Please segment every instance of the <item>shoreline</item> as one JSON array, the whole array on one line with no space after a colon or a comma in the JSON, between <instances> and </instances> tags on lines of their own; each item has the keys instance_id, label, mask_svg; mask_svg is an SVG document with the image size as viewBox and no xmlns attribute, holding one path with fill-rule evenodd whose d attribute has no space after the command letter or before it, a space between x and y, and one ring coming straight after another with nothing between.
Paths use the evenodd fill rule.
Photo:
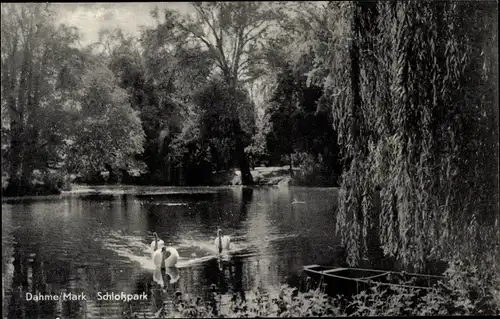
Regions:
<instances>
[{"instance_id":1,"label":"shoreline","mask_svg":"<svg viewBox=\"0 0 500 319\"><path fill-rule=\"evenodd\" d=\"M282 187L326 189L338 189L338 186L329 186L310 184L301 184L296 178L300 171L294 168L295 177L290 176L289 166L275 166L273 167L257 167L251 171L254 181L253 185L241 185L241 174L239 170L235 169L227 171L215 172L213 177L214 185L198 185L182 186L166 185L127 184L94 184L77 183L71 184L70 190L60 190L58 194L51 193L43 194L16 196L2 196L2 202L5 200L11 200L21 198L59 198L62 196L80 194L103 194L99 191L109 189L116 190L109 193L116 194L121 187L125 190L136 188L152 188L180 190L187 189L189 194L195 189L231 189L237 187L251 188L255 189L271 187ZM163 192L158 195L164 194Z\"/></svg>"},{"instance_id":2,"label":"shoreline","mask_svg":"<svg viewBox=\"0 0 500 319\"><path fill-rule=\"evenodd\" d=\"M97 185L75 184L71 190L63 191L59 194L36 195L18 196L2 196L2 202L19 200L42 199L59 199L68 196L81 194L86 195L112 195L137 194L134 190L135 188L142 189L151 188L161 190L156 192L155 191L139 194L142 195L148 195L152 196L159 195L207 194L215 193L219 190L241 188L263 189L268 188L279 188L279 185L226 185L204 186L168 186L146 185L124 184L103 184ZM340 187L312 186L287 185L282 187L297 189L337 190Z\"/></svg>"}]
</instances>

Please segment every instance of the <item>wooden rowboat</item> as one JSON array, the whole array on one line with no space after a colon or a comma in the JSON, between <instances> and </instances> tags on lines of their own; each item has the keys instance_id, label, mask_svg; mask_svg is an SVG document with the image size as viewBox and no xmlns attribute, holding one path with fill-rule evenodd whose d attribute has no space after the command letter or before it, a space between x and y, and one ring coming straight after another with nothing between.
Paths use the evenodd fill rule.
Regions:
<instances>
[{"instance_id":1,"label":"wooden rowboat","mask_svg":"<svg viewBox=\"0 0 500 319\"><path fill-rule=\"evenodd\" d=\"M326 285L328 288L324 290L331 294L340 294L349 295L356 294L377 285L392 287L402 287L428 290L432 289L437 284L439 280L443 280L444 276L411 273L372 269L354 268L336 267L316 265L309 265L303 267L304 272L318 285Z\"/></svg>"}]
</instances>

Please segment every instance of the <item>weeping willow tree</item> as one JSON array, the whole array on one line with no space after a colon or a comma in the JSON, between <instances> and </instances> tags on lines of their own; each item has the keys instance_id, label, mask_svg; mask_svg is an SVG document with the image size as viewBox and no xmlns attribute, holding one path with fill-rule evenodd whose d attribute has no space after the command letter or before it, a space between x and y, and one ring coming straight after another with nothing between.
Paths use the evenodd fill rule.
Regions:
<instances>
[{"instance_id":1,"label":"weeping willow tree","mask_svg":"<svg viewBox=\"0 0 500 319\"><path fill-rule=\"evenodd\" d=\"M348 251L348 262L352 265L358 264L378 246L382 247L384 255L394 257L406 267L422 270L428 260L442 259L449 260L454 256L467 254L476 264L484 260L484 251L498 252L500 239L498 223L498 101L495 97L497 81L497 45L497 2L433 2L429 1L385 2L341 2L329 4L330 20L326 39L320 39L315 47L317 64L322 64L322 72L311 72L311 76L325 74L323 84L333 110L334 124L339 132L338 139L350 168L343 174L337 221L337 229Z\"/></svg>"}]
</instances>

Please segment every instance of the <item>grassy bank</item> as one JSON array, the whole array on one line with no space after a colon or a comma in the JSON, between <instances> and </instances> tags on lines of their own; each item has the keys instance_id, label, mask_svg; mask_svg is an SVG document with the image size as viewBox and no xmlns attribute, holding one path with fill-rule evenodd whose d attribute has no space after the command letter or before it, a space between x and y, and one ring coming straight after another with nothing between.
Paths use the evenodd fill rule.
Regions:
<instances>
[{"instance_id":1,"label":"grassy bank","mask_svg":"<svg viewBox=\"0 0 500 319\"><path fill-rule=\"evenodd\" d=\"M255 185L262 185L273 186L286 185L319 187L336 186L334 182L326 178L325 175L318 171L305 171L298 168L293 168L293 174L290 173L290 169L288 165L284 166L256 167L250 171L251 172ZM238 169L228 171L215 173L213 180L215 185L241 185L241 175Z\"/></svg>"}]
</instances>

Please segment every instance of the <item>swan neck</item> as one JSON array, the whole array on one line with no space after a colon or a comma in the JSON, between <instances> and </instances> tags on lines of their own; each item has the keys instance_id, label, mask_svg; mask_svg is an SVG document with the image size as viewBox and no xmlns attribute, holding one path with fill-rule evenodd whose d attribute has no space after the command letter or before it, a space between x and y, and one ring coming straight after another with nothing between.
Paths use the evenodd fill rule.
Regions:
<instances>
[{"instance_id":1,"label":"swan neck","mask_svg":"<svg viewBox=\"0 0 500 319\"><path fill-rule=\"evenodd\" d=\"M161 267L164 268L167 266L167 260L168 262L168 267L176 266L175 265L179 259L179 255L176 249L170 248L168 248L165 252L163 256L162 261ZM167 257L166 258L167 253L166 255L167 252L171 254Z\"/></svg>"},{"instance_id":2,"label":"swan neck","mask_svg":"<svg viewBox=\"0 0 500 319\"><path fill-rule=\"evenodd\" d=\"M219 253L221 253L223 249L222 242L222 237L219 231Z\"/></svg>"},{"instance_id":3,"label":"swan neck","mask_svg":"<svg viewBox=\"0 0 500 319\"><path fill-rule=\"evenodd\" d=\"M167 250L171 255L168 257L174 256L178 258L179 256L178 252L175 249L169 248Z\"/></svg>"}]
</instances>

